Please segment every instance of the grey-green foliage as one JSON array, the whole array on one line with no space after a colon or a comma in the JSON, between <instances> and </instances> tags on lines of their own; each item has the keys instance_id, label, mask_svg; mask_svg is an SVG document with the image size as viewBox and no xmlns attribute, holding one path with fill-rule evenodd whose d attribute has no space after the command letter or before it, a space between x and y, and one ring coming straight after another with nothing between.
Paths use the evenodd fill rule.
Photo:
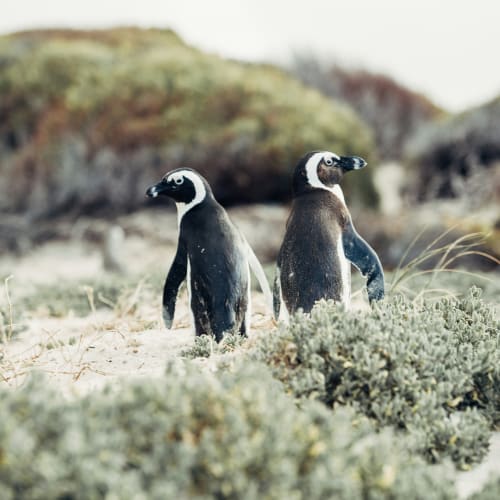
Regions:
<instances>
[{"instance_id":1,"label":"grey-green foliage","mask_svg":"<svg viewBox=\"0 0 500 500\"><path fill-rule=\"evenodd\" d=\"M225 354L233 352L236 349L244 344L246 338L237 333L231 333L229 332L224 334L223 339L218 344L212 336L206 335L195 337L193 345L181 352L181 356L191 359L203 357L209 357L214 354Z\"/></svg>"},{"instance_id":2,"label":"grey-green foliage","mask_svg":"<svg viewBox=\"0 0 500 500\"><path fill-rule=\"evenodd\" d=\"M459 468L482 459L487 450L490 426L500 423L500 328L492 308L482 302L479 289L471 289L467 297L461 300L447 298L418 305L399 297L377 304L368 312L347 312L332 303L322 302L308 315L296 314L288 328L284 327L275 335L262 337L255 354L273 366L275 374L297 398L317 398L330 406L350 404L382 426L389 425L405 430L414 438L418 450L430 461L437 461L450 456Z\"/></svg>"},{"instance_id":3,"label":"grey-green foliage","mask_svg":"<svg viewBox=\"0 0 500 500\"><path fill-rule=\"evenodd\" d=\"M497 476L489 480L482 489L478 492L469 497L469 500L498 500L500 497L500 475Z\"/></svg>"},{"instance_id":4,"label":"grey-green foliage","mask_svg":"<svg viewBox=\"0 0 500 500\"><path fill-rule=\"evenodd\" d=\"M264 366L234 364L231 370L215 373L203 371L196 365L178 362L169 366L163 378L124 383L117 388L96 392L85 398L67 401L48 387L46 380L38 377L20 391L2 391L0 413L0 487L3 499L36 499L59 498L86 499L109 498L222 498L245 499L281 498L397 499L453 499L454 494L447 467L426 465L421 459L412 455L406 444L387 430L376 434L367 420L343 409L333 413L317 402L305 401L300 410Z\"/></svg>"}]
</instances>

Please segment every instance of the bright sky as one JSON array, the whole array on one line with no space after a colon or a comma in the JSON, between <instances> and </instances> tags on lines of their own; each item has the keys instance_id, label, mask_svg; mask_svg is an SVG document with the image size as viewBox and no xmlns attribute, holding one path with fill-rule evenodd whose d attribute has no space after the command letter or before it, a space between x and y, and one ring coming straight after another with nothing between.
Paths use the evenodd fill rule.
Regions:
<instances>
[{"instance_id":1,"label":"bright sky","mask_svg":"<svg viewBox=\"0 0 500 500\"><path fill-rule=\"evenodd\" d=\"M384 72L417 90L426 93L438 103L452 110L459 110L485 101L500 93L500 1L493 0L218 0L1 0L0 33L39 27L104 27L125 25L172 27L189 43L224 56L253 61L284 61L295 51L306 51L333 58L347 64Z\"/></svg>"}]
</instances>

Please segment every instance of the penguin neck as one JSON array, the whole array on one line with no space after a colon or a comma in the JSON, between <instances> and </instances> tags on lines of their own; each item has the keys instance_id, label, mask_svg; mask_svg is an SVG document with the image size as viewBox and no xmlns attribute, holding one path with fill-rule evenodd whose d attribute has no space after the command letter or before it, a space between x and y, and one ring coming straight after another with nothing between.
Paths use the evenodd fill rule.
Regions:
<instances>
[{"instance_id":1,"label":"penguin neck","mask_svg":"<svg viewBox=\"0 0 500 500\"><path fill-rule=\"evenodd\" d=\"M342 190L339 184L335 184L334 186L330 187L325 187L326 190L334 194L341 202L345 207L346 205L344 195Z\"/></svg>"},{"instance_id":2,"label":"penguin neck","mask_svg":"<svg viewBox=\"0 0 500 500\"><path fill-rule=\"evenodd\" d=\"M321 196L323 194L330 193L334 195L340 202L346 208L346 204L343 192L340 185L336 184L332 186L323 185L320 187L308 187L310 188L296 194L296 197L307 195L317 195Z\"/></svg>"},{"instance_id":3,"label":"penguin neck","mask_svg":"<svg viewBox=\"0 0 500 500\"><path fill-rule=\"evenodd\" d=\"M216 200L208 192L204 197L198 201L195 197L191 202L187 203L180 202L176 202L178 221L178 227L180 228L182 220L186 215L192 211L202 207L205 210L214 204L217 204Z\"/></svg>"},{"instance_id":4,"label":"penguin neck","mask_svg":"<svg viewBox=\"0 0 500 500\"><path fill-rule=\"evenodd\" d=\"M178 226L180 229L181 222L185 214L193 208L201 203L207 198L209 194L204 184L201 179L197 176L190 176L189 179L193 182L195 195L191 201L187 202L176 202L178 218Z\"/></svg>"}]
</instances>

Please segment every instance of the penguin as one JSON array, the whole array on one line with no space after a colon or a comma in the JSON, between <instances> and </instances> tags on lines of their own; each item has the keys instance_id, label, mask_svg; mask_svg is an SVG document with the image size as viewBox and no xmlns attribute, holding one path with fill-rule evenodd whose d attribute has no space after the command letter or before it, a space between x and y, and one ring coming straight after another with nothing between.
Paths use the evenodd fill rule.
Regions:
<instances>
[{"instance_id":1,"label":"penguin","mask_svg":"<svg viewBox=\"0 0 500 500\"><path fill-rule=\"evenodd\" d=\"M288 316L300 309L309 313L319 299L332 299L348 308L350 300L350 266L351 262L367 279L367 289L370 303L384 298L384 276L380 260L374 251L357 232L354 226L339 183L345 173L363 168L368 163L358 156L341 156L328 151L313 151L305 155L297 164L293 176L293 204L286 226L285 236L278 255L273 294L274 319L278 320L281 309L283 319L287 320Z\"/></svg>"},{"instance_id":2,"label":"penguin","mask_svg":"<svg viewBox=\"0 0 500 500\"><path fill-rule=\"evenodd\" d=\"M166 327L170 329L172 325L178 291L182 281L187 280L188 296L196 335L212 334L219 343L224 332L237 330L241 335L248 335L250 326L251 305L250 284L250 267L256 276L270 306L272 302L272 294L264 272L254 253L244 237L232 223L223 207L217 202L207 181L196 171L186 168L180 168L167 173L159 183L148 188L146 192L147 196L154 198L160 195L172 198L177 207L179 236L176 254L165 281L163 292L163 319Z\"/></svg>"}]
</instances>

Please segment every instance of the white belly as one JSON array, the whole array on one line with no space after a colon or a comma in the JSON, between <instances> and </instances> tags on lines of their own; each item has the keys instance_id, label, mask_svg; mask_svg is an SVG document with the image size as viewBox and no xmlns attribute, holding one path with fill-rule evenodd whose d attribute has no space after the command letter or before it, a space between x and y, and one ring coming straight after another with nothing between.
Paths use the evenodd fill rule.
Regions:
<instances>
[{"instance_id":1,"label":"white belly","mask_svg":"<svg viewBox=\"0 0 500 500\"><path fill-rule=\"evenodd\" d=\"M248 277L247 294L247 309L246 309L244 317L246 334L248 336L250 335L251 313L252 312L251 301L251 278L250 269L248 261L247 262L247 273Z\"/></svg>"},{"instance_id":2,"label":"white belly","mask_svg":"<svg viewBox=\"0 0 500 500\"><path fill-rule=\"evenodd\" d=\"M187 285L188 303L188 308L190 312L191 324L192 328L195 329L195 324L194 315L191 304L192 302L191 278L191 269L189 257L188 255L187 262L187 266L186 281Z\"/></svg>"},{"instance_id":3,"label":"white belly","mask_svg":"<svg viewBox=\"0 0 500 500\"><path fill-rule=\"evenodd\" d=\"M339 236L337 243L337 253L339 261L340 266L341 284L342 289L340 290L341 302L347 310L350 305L351 289L350 276L350 263L345 256L343 247L342 236Z\"/></svg>"}]
</instances>

